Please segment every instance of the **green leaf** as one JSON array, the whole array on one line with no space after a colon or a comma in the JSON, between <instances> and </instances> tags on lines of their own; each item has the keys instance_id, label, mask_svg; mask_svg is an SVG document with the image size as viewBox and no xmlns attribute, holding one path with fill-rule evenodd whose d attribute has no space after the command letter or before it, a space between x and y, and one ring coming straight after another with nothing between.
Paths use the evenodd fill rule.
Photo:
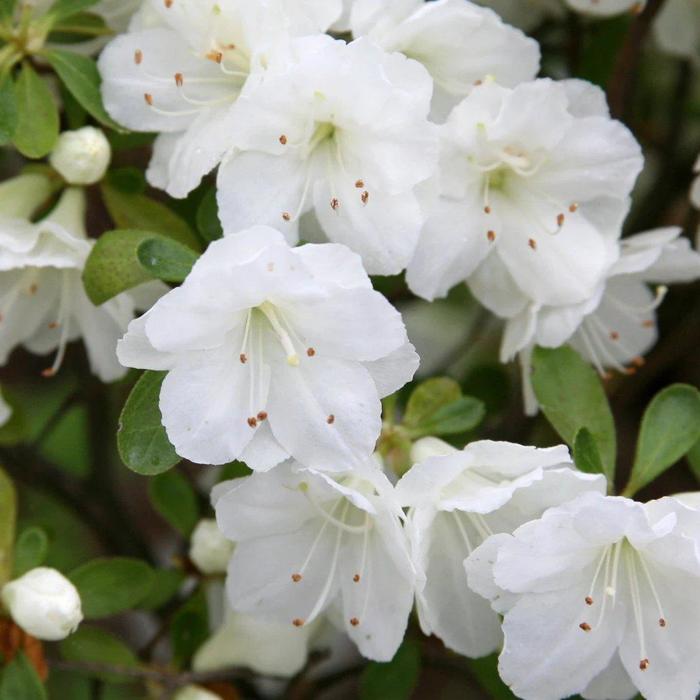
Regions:
<instances>
[{"instance_id":1,"label":"green leaf","mask_svg":"<svg viewBox=\"0 0 700 700\"><path fill-rule=\"evenodd\" d=\"M100 0L57 0L51 7L47 15L53 20L54 24L59 21L77 14L96 4Z\"/></svg>"},{"instance_id":2,"label":"green leaf","mask_svg":"<svg viewBox=\"0 0 700 700\"><path fill-rule=\"evenodd\" d=\"M165 372L146 371L135 385L122 410L117 437L118 450L123 461L131 470L143 475L158 475L170 469L181 460L168 439L162 420L159 405L159 398L161 386L166 374Z\"/></svg>"},{"instance_id":3,"label":"green leaf","mask_svg":"<svg viewBox=\"0 0 700 700\"><path fill-rule=\"evenodd\" d=\"M616 458L616 437L613 417L600 379L594 370L571 348L565 346L555 349L536 348L533 354L532 384L543 413L562 438L573 448L576 434L583 426L591 433L598 448L606 476L612 485L614 477Z\"/></svg>"},{"instance_id":4,"label":"green leaf","mask_svg":"<svg viewBox=\"0 0 700 700\"><path fill-rule=\"evenodd\" d=\"M51 44L78 44L92 38L103 36L108 36L114 33L113 30L108 27L103 18L96 14L88 12L83 12L72 16L53 25L51 32L48 38L47 42Z\"/></svg>"},{"instance_id":5,"label":"green leaf","mask_svg":"<svg viewBox=\"0 0 700 700\"><path fill-rule=\"evenodd\" d=\"M0 468L0 587L10 579L13 566L13 550L15 539L15 534L17 510L17 502L15 489L12 481L2 468Z\"/></svg>"},{"instance_id":6,"label":"green leaf","mask_svg":"<svg viewBox=\"0 0 700 700\"><path fill-rule=\"evenodd\" d=\"M118 638L101 629L83 625L72 635L60 643L60 652L65 660L90 664L101 664L128 669L137 668L138 661L134 653ZM113 673L95 672L85 671L86 675L103 679L113 683L126 682L131 682L131 678Z\"/></svg>"},{"instance_id":7,"label":"green leaf","mask_svg":"<svg viewBox=\"0 0 700 700\"><path fill-rule=\"evenodd\" d=\"M4 22L10 20L12 20L18 0L0 0L0 22Z\"/></svg>"},{"instance_id":8,"label":"green leaf","mask_svg":"<svg viewBox=\"0 0 700 700\"><path fill-rule=\"evenodd\" d=\"M173 616L170 628L170 638L173 650L173 654L175 665L181 668L188 665L192 657L198 649L209 637L208 609L204 592L201 587Z\"/></svg>"},{"instance_id":9,"label":"green leaf","mask_svg":"<svg viewBox=\"0 0 700 700\"><path fill-rule=\"evenodd\" d=\"M88 57L69 51L57 49L51 49L41 54L49 63L70 92L86 111L102 124L117 131L124 131L123 127L116 123L106 112L102 100L100 87L101 79L95 61Z\"/></svg>"},{"instance_id":10,"label":"green leaf","mask_svg":"<svg viewBox=\"0 0 700 700\"><path fill-rule=\"evenodd\" d=\"M212 188L206 192L197 210L196 221L198 231L205 240L210 241L217 240L223 236L223 229L218 216L218 207L215 188Z\"/></svg>"},{"instance_id":11,"label":"green leaf","mask_svg":"<svg viewBox=\"0 0 700 700\"><path fill-rule=\"evenodd\" d=\"M419 645L415 641L405 640L392 660L387 663L370 662L363 671L360 680L360 690L359 695L362 700L407 700L411 697L419 679L421 668L421 662Z\"/></svg>"},{"instance_id":12,"label":"green leaf","mask_svg":"<svg viewBox=\"0 0 700 700\"><path fill-rule=\"evenodd\" d=\"M139 605L139 609L148 610L157 610L172 600L179 591L185 580L185 574L179 570L171 569L158 569L154 571L154 580L151 591Z\"/></svg>"},{"instance_id":13,"label":"green leaf","mask_svg":"<svg viewBox=\"0 0 700 700\"><path fill-rule=\"evenodd\" d=\"M20 577L25 573L32 569L42 565L46 559L49 547L49 541L46 532L42 529L36 526L32 526L23 530L20 534L15 544L14 567L14 578Z\"/></svg>"},{"instance_id":14,"label":"green leaf","mask_svg":"<svg viewBox=\"0 0 700 700\"><path fill-rule=\"evenodd\" d=\"M79 700L92 700L93 697L90 680L72 671L66 671L52 667L47 684L47 688L50 699Z\"/></svg>"},{"instance_id":15,"label":"green leaf","mask_svg":"<svg viewBox=\"0 0 700 700\"><path fill-rule=\"evenodd\" d=\"M654 480L691 450L700 437L700 391L689 385L677 384L665 388L654 397L647 408L643 417L631 476L624 493L630 496Z\"/></svg>"},{"instance_id":16,"label":"green leaf","mask_svg":"<svg viewBox=\"0 0 700 700\"><path fill-rule=\"evenodd\" d=\"M498 671L498 655L492 655L490 656L477 659L467 659L467 663L470 671L480 684L489 694L492 700L516 700L516 697L503 682L500 677Z\"/></svg>"},{"instance_id":17,"label":"green leaf","mask_svg":"<svg viewBox=\"0 0 700 700\"><path fill-rule=\"evenodd\" d=\"M15 86L10 76L7 76L0 84L0 145L5 145L11 141L17 128L18 120L18 110L16 90Z\"/></svg>"},{"instance_id":18,"label":"green leaf","mask_svg":"<svg viewBox=\"0 0 700 700\"><path fill-rule=\"evenodd\" d=\"M407 428L418 428L425 422L431 419L437 410L460 399L462 394L459 384L454 380L444 377L438 377L422 382L413 392L408 400L403 423Z\"/></svg>"},{"instance_id":19,"label":"green leaf","mask_svg":"<svg viewBox=\"0 0 700 700\"><path fill-rule=\"evenodd\" d=\"M418 428L409 430L409 434L413 439L424 436L441 436L458 434L473 429L482 421L485 414L485 406L481 401L472 397L461 397L455 401L441 407L427 420Z\"/></svg>"},{"instance_id":20,"label":"green leaf","mask_svg":"<svg viewBox=\"0 0 700 700\"><path fill-rule=\"evenodd\" d=\"M165 205L142 194L123 192L107 184L103 184L102 191L105 203L111 217L118 228L142 230L160 234L177 241L199 252L201 248L201 243L186 221L175 213Z\"/></svg>"},{"instance_id":21,"label":"green leaf","mask_svg":"<svg viewBox=\"0 0 700 700\"><path fill-rule=\"evenodd\" d=\"M134 608L150 594L154 580L154 574L150 566L140 560L127 558L104 558L91 561L74 570L68 576L80 593L83 612L87 619L101 619Z\"/></svg>"},{"instance_id":22,"label":"green leaf","mask_svg":"<svg viewBox=\"0 0 700 700\"><path fill-rule=\"evenodd\" d=\"M187 479L177 471L173 470L155 477L149 482L149 496L156 511L174 528L180 532L183 536L188 537L196 525L199 518L199 508L197 496Z\"/></svg>"},{"instance_id":23,"label":"green leaf","mask_svg":"<svg viewBox=\"0 0 700 700\"><path fill-rule=\"evenodd\" d=\"M700 439L691 449L686 456L688 460L691 470L695 476L698 481L700 481Z\"/></svg>"},{"instance_id":24,"label":"green leaf","mask_svg":"<svg viewBox=\"0 0 700 700\"><path fill-rule=\"evenodd\" d=\"M13 137L13 142L17 149L26 157L37 159L46 156L54 146L59 134L59 114L51 92L45 80L36 73L29 63L24 62L15 85L18 122Z\"/></svg>"},{"instance_id":25,"label":"green leaf","mask_svg":"<svg viewBox=\"0 0 700 700\"><path fill-rule=\"evenodd\" d=\"M0 700L47 700L46 691L36 671L23 652L19 652L15 657L5 668L0 679Z\"/></svg>"},{"instance_id":26,"label":"green leaf","mask_svg":"<svg viewBox=\"0 0 700 700\"><path fill-rule=\"evenodd\" d=\"M110 186L126 194L139 194L144 192L146 188L146 181L143 171L135 167L124 167L110 170L107 176L107 181Z\"/></svg>"},{"instance_id":27,"label":"green leaf","mask_svg":"<svg viewBox=\"0 0 700 700\"><path fill-rule=\"evenodd\" d=\"M89 418L87 405L81 404L64 409L61 415L57 417L56 423L40 444L39 452L47 461L71 475L78 478L84 478L89 475L91 463L91 447L89 437Z\"/></svg>"},{"instance_id":28,"label":"green leaf","mask_svg":"<svg viewBox=\"0 0 700 700\"><path fill-rule=\"evenodd\" d=\"M100 305L119 294L154 278L138 261L138 247L146 240L157 235L151 232L136 230L118 230L105 232L92 248L85 265L82 277L85 290L93 304Z\"/></svg>"},{"instance_id":29,"label":"green leaf","mask_svg":"<svg viewBox=\"0 0 700 700\"><path fill-rule=\"evenodd\" d=\"M577 432L574 440L573 453L574 462L580 471L593 474L604 474L605 470L594 437L587 428L583 427Z\"/></svg>"},{"instance_id":30,"label":"green leaf","mask_svg":"<svg viewBox=\"0 0 700 700\"><path fill-rule=\"evenodd\" d=\"M160 237L148 239L140 244L137 251L138 260L145 269L156 278L168 282L183 282L192 269L199 256L192 249L173 240Z\"/></svg>"}]
</instances>

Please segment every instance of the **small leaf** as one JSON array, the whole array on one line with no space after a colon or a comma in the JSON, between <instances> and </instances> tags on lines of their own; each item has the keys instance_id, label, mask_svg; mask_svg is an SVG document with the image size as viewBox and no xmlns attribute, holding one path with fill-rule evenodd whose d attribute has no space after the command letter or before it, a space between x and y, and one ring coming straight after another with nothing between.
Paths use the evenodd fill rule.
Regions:
<instances>
[{"instance_id":1,"label":"small leaf","mask_svg":"<svg viewBox=\"0 0 700 700\"><path fill-rule=\"evenodd\" d=\"M77 14L98 3L100 0L57 0L51 7L47 14L55 23Z\"/></svg>"},{"instance_id":2,"label":"small leaf","mask_svg":"<svg viewBox=\"0 0 700 700\"><path fill-rule=\"evenodd\" d=\"M0 467L0 587L10 579L13 566L13 550L15 539L16 518L17 514L16 492L12 481L6 473Z\"/></svg>"},{"instance_id":3,"label":"small leaf","mask_svg":"<svg viewBox=\"0 0 700 700\"><path fill-rule=\"evenodd\" d=\"M420 650L417 643L410 640L405 640L391 662L385 663L370 662L363 671L360 680L360 700L407 700L411 697L419 679L421 670Z\"/></svg>"},{"instance_id":4,"label":"small leaf","mask_svg":"<svg viewBox=\"0 0 700 700\"><path fill-rule=\"evenodd\" d=\"M118 131L125 130L106 113L101 96L101 79L95 61L88 57L67 50L52 49L41 54L49 63L70 92L85 110L103 125Z\"/></svg>"},{"instance_id":5,"label":"small leaf","mask_svg":"<svg viewBox=\"0 0 700 700\"><path fill-rule=\"evenodd\" d=\"M196 218L197 227L199 232L206 241L213 241L223 237L223 229L218 216L218 207L215 188L211 188L206 193L202 199L198 208Z\"/></svg>"},{"instance_id":6,"label":"small leaf","mask_svg":"<svg viewBox=\"0 0 700 700\"><path fill-rule=\"evenodd\" d=\"M577 432L574 440L573 453L574 462L580 471L593 474L604 474L605 470L594 437L587 428L583 427Z\"/></svg>"},{"instance_id":7,"label":"small leaf","mask_svg":"<svg viewBox=\"0 0 700 700\"><path fill-rule=\"evenodd\" d=\"M687 457L691 470L695 476L698 481L700 481L700 440L698 440L688 453Z\"/></svg>"},{"instance_id":8,"label":"small leaf","mask_svg":"<svg viewBox=\"0 0 700 700\"><path fill-rule=\"evenodd\" d=\"M105 203L111 217L118 228L143 230L157 233L177 241L199 252L201 248L201 243L185 220L180 217L165 205L142 194L123 192L107 184L103 184L102 191Z\"/></svg>"},{"instance_id":9,"label":"small leaf","mask_svg":"<svg viewBox=\"0 0 700 700\"><path fill-rule=\"evenodd\" d=\"M48 536L44 530L36 526L32 526L23 530L17 539L15 545L14 568L14 578L17 578L32 569L42 565L46 559L48 553L49 543Z\"/></svg>"},{"instance_id":10,"label":"small leaf","mask_svg":"<svg viewBox=\"0 0 700 700\"><path fill-rule=\"evenodd\" d=\"M677 384L665 388L653 398L646 410L642 421L635 458L630 479L624 493L630 496L654 480L691 450L700 437L700 391L689 385Z\"/></svg>"},{"instance_id":11,"label":"small leaf","mask_svg":"<svg viewBox=\"0 0 700 700\"><path fill-rule=\"evenodd\" d=\"M120 639L101 629L83 625L72 635L60 643L60 652L64 659L68 661L90 664L101 664L128 669L136 668L139 664L135 655ZM101 673L85 671L86 675L103 679L113 683L126 682L131 682L131 677L110 673Z\"/></svg>"},{"instance_id":12,"label":"small leaf","mask_svg":"<svg viewBox=\"0 0 700 700\"><path fill-rule=\"evenodd\" d=\"M46 691L36 671L23 652L19 652L15 657L5 668L0 679L0 700L47 700Z\"/></svg>"},{"instance_id":13,"label":"small leaf","mask_svg":"<svg viewBox=\"0 0 700 700\"><path fill-rule=\"evenodd\" d=\"M148 239L140 244L137 251L137 257L142 266L155 277L167 282L183 282L188 275L199 256L189 248L175 241L161 237Z\"/></svg>"},{"instance_id":14,"label":"small leaf","mask_svg":"<svg viewBox=\"0 0 700 700\"><path fill-rule=\"evenodd\" d=\"M616 458L616 437L613 417L600 379L594 370L571 348L565 346L555 349L536 348L533 354L533 367L532 382L534 390L543 412L560 436L573 448L575 437L581 427L587 428L595 440L609 483L613 483Z\"/></svg>"},{"instance_id":15,"label":"small leaf","mask_svg":"<svg viewBox=\"0 0 700 700\"><path fill-rule=\"evenodd\" d=\"M90 561L70 573L68 577L79 591L82 603L83 613L87 619L101 619L134 608L150 594L154 579L153 570L145 563L137 559L123 558L104 558Z\"/></svg>"},{"instance_id":16,"label":"small leaf","mask_svg":"<svg viewBox=\"0 0 700 700\"><path fill-rule=\"evenodd\" d=\"M85 290L93 304L100 305L119 294L154 278L138 261L138 247L146 240L156 235L150 232L137 230L120 230L105 232L97 241L90 252L84 268L82 277Z\"/></svg>"},{"instance_id":17,"label":"small leaf","mask_svg":"<svg viewBox=\"0 0 700 700\"><path fill-rule=\"evenodd\" d=\"M59 117L57 108L52 95L45 80L36 73L29 63L24 62L15 86L17 113L18 120L13 137L13 143L24 156L36 159L44 157L51 151L57 140L59 131Z\"/></svg>"},{"instance_id":18,"label":"small leaf","mask_svg":"<svg viewBox=\"0 0 700 700\"><path fill-rule=\"evenodd\" d=\"M178 570L172 569L158 569L154 571L154 580L151 591L147 597L138 605L139 609L148 610L156 610L162 607L172 599L179 591L185 579L184 573Z\"/></svg>"},{"instance_id":19,"label":"small leaf","mask_svg":"<svg viewBox=\"0 0 700 700\"><path fill-rule=\"evenodd\" d=\"M460 399L462 394L459 384L454 380L444 377L438 377L422 382L413 392L408 400L403 423L407 428L418 428L425 422L431 419L437 410Z\"/></svg>"},{"instance_id":20,"label":"small leaf","mask_svg":"<svg viewBox=\"0 0 700 700\"><path fill-rule=\"evenodd\" d=\"M0 84L0 145L5 145L11 141L17 128L18 120L18 111L16 89L11 77L7 76Z\"/></svg>"},{"instance_id":21,"label":"small leaf","mask_svg":"<svg viewBox=\"0 0 700 700\"><path fill-rule=\"evenodd\" d=\"M146 182L144 174L141 170L135 167L124 167L110 170L107 176L107 181L110 186L126 194L140 194L144 192L146 188Z\"/></svg>"},{"instance_id":22,"label":"small leaf","mask_svg":"<svg viewBox=\"0 0 700 700\"><path fill-rule=\"evenodd\" d=\"M189 537L199 518L199 508L196 494L185 477L177 471L171 471L155 477L149 483L149 496L156 511L185 537Z\"/></svg>"},{"instance_id":23,"label":"small leaf","mask_svg":"<svg viewBox=\"0 0 700 700\"><path fill-rule=\"evenodd\" d=\"M118 449L123 462L133 471L142 475L156 475L167 471L181 460L176 453L168 438L163 426L159 404L160 389L166 374L165 372L146 371L136 384L126 402L121 415L117 437Z\"/></svg>"},{"instance_id":24,"label":"small leaf","mask_svg":"<svg viewBox=\"0 0 700 700\"><path fill-rule=\"evenodd\" d=\"M209 637L208 609L205 595L201 587L173 616L170 631L171 642L173 649L173 655L175 664L180 667L187 666L197 650Z\"/></svg>"},{"instance_id":25,"label":"small leaf","mask_svg":"<svg viewBox=\"0 0 700 700\"><path fill-rule=\"evenodd\" d=\"M425 436L442 436L458 434L473 429L482 421L485 414L485 405L477 399L465 396L439 408L435 413L418 428L408 431L413 439Z\"/></svg>"}]
</instances>

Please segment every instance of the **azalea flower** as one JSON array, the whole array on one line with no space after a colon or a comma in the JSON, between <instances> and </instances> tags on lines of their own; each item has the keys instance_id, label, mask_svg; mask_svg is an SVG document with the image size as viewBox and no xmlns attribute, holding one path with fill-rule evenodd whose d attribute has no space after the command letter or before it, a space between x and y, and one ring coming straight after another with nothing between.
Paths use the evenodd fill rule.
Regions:
<instances>
[{"instance_id":1,"label":"azalea flower","mask_svg":"<svg viewBox=\"0 0 700 700\"><path fill-rule=\"evenodd\" d=\"M298 241L300 217L312 209L327 239L342 243L359 253L369 274L392 274L400 272L411 258L424 219L415 188L434 174L437 154L436 129L427 121L433 84L422 65L399 54L388 54L363 38L348 45L325 36L297 40L284 60L269 68L263 79L251 84L237 102L231 141L234 147L220 167L217 181L219 214L225 230L237 230L256 224L270 224L283 231L291 243Z\"/></svg>"},{"instance_id":2,"label":"azalea flower","mask_svg":"<svg viewBox=\"0 0 700 700\"><path fill-rule=\"evenodd\" d=\"M501 641L500 620L485 600L468 588L463 562L492 533L511 532L520 525L541 515L548 507L562 503L588 490L605 491L605 477L585 474L575 471L566 446L542 449L503 442L483 441L473 442L460 451L435 438L427 438L415 444L413 456L418 462L402 478L395 489L401 505L410 507L407 527L415 567L425 575L425 586L417 592L418 615L425 635L436 634L450 649L470 657L480 657L499 650Z\"/></svg>"},{"instance_id":3,"label":"azalea flower","mask_svg":"<svg viewBox=\"0 0 700 700\"><path fill-rule=\"evenodd\" d=\"M229 567L227 586L231 605L238 612L256 615L302 629L326 612L350 637L364 656L379 661L388 661L393 657L403 638L413 601L416 577L401 524L402 512L394 496L392 486L375 461L368 461L349 473L329 475L288 462L267 473L235 480L219 487L213 498L219 527L236 545Z\"/></svg>"},{"instance_id":4,"label":"azalea flower","mask_svg":"<svg viewBox=\"0 0 700 700\"><path fill-rule=\"evenodd\" d=\"M50 191L48 183L42 182L41 176L27 176L9 184L8 190L0 191L0 330L0 365L7 363L10 353L20 344L35 354L43 355L56 351L54 362L43 372L46 377L53 376L61 366L68 343L81 337L84 341L92 371L103 381L110 382L126 374L116 357L116 344L134 315L136 294L143 297L147 304L161 293L162 285L146 285L132 293L124 293L98 307L94 306L85 293L81 277L84 265L94 242L87 239L84 226L86 202L84 190L77 188L67 188L52 213L35 225L26 219ZM6 202L10 195L22 191L21 195Z\"/></svg>"},{"instance_id":5,"label":"azalea flower","mask_svg":"<svg viewBox=\"0 0 700 700\"><path fill-rule=\"evenodd\" d=\"M666 52L679 57L690 59L696 63L700 63L700 2L696 0L667 0L662 6L653 24L653 30L656 41L660 48Z\"/></svg>"},{"instance_id":6,"label":"azalea flower","mask_svg":"<svg viewBox=\"0 0 700 700\"><path fill-rule=\"evenodd\" d=\"M168 293L143 317L133 322L117 351L124 366L169 371L161 390L160 407L167 433L179 455L199 463L222 464L239 458L255 469L268 469L291 455L310 467L348 469L371 453L381 428L379 399L396 391L414 375L418 362L398 312L372 287L358 257L342 246L329 244L290 248L281 233L262 225L212 243L181 287Z\"/></svg>"},{"instance_id":7,"label":"azalea flower","mask_svg":"<svg viewBox=\"0 0 700 700\"><path fill-rule=\"evenodd\" d=\"M230 144L230 109L249 77L263 70L271 55L284 46L291 33L314 29L324 16L328 22L341 11L334 1L324 5L318 0L267 0L260 2L245 0L178 0L174 2L146 0L141 17L135 22L133 31L115 38L102 52L99 61L105 107L114 119L130 129L159 133L147 175L150 183L165 190L173 197L184 197L199 184L201 178L215 167ZM160 19L157 23L143 17L154 14Z\"/></svg>"},{"instance_id":8,"label":"azalea flower","mask_svg":"<svg viewBox=\"0 0 700 700\"><path fill-rule=\"evenodd\" d=\"M528 38L519 30L505 25L493 11L463 0L443 0L427 3L422 0L356 0L350 17L354 37L367 36L387 51L397 51L422 63L434 79L433 112L436 117L444 119L452 108L470 93L475 82L490 76L500 84L511 86L534 78L539 70L540 52L538 42Z\"/></svg>"},{"instance_id":9,"label":"azalea flower","mask_svg":"<svg viewBox=\"0 0 700 700\"><path fill-rule=\"evenodd\" d=\"M604 376L612 369L631 375L643 362L643 356L657 340L656 308L663 302L667 289L665 285L675 282L689 282L700 278L700 254L692 250L688 239L680 238L681 228L670 227L654 230L620 240L619 258L611 267L591 298L581 303L567 306L543 306L531 305L507 322L501 349L501 360L506 363L520 351L524 382L529 385L531 347L536 344L545 347L558 347L566 343L572 346ZM537 410L530 388L525 386L529 414ZM654 283L658 285L653 292L649 285Z\"/></svg>"},{"instance_id":10,"label":"azalea flower","mask_svg":"<svg viewBox=\"0 0 700 700\"><path fill-rule=\"evenodd\" d=\"M579 693L588 698L632 698L636 689L648 700L694 699L700 690L700 639L696 633L700 622L700 514L671 498L641 504L628 499L587 493L564 505L549 509L541 518L522 525L512 534L495 535L474 551L465 564L470 587L490 600L495 611L503 615L504 647L499 660L499 674L516 695L527 700L553 700Z\"/></svg>"},{"instance_id":11,"label":"azalea flower","mask_svg":"<svg viewBox=\"0 0 700 700\"><path fill-rule=\"evenodd\" d=\"M554 82L545 78L509 89L488 81L477 87L452 113L442 129L442 151L439 181L440 197L425 226L406 277L410 287L417 294L430 300L446 294L451 287L465 279L476 298L496 315L507 318L517 315L531 303L559 305L585 301L595 292L616 249L621 222L627 210L629 193L642 166L641 148L624 125L609 118L602 91L582 81Z\"/></svg>"}]
</instances>

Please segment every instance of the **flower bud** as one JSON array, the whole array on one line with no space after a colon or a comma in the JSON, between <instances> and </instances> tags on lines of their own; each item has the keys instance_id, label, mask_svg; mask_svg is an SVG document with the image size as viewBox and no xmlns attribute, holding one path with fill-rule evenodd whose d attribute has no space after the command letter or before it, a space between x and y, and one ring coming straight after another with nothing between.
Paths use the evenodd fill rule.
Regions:
<instances>
[{"instance_id":1,"label":"flower bud","mask_svg":"<svg viewBox=\"0 0 700 700\"><path fill-rule=\"evenodd\" d=\"M173 698L173 700L221 700L220 696L202 687L193 685L189 685L180 689Z\"/></svg>"},{"instance_id":2,"label":"flower bud","mask_svg":"<svg viewBox=\"0 0 700 700\"><path fill-rule=\"evenodd\" d=\"M8 583L3 587L1 595L2 602L9 612L16 624L29 634L39 639L47 641L55 641L63 639L73 632L83 619L80 597L74 585L55 569L40 567L32 570L21 577Z\"/></svg>"},{"instance_id":3,"label":"flower bud","mask_svg":"<svg viewBox=\"0 0 700 700\"><path fill-rule=\"evenodd\" d=\"M111 158L111 147L103 132L99 129L92 127L85 127L75 131L68 131L61 134L55 147L50 157L50 162L53 167L70 185L91 185L102 179L109 165Z\"/></svg>"},{"instance_id":4,"label":"flower bud","mask_svg":"<svg viewBox=\"0 0 700 700\"><path fill-rule=\"evenodd\" d=\"M411 460L413 464L421 462L429 457L444 456L451 454L458 451L452 446L440 439L435 437L424 437L414 443L411 450Z\"/></svg>"},{"instance_id":5,"label":"flower bud","mask_svg":"<svg viewBox=\"0 0 700 700\"><path fill-rule=\"evenodd\" d=\"M192 535L189 555L191 560L203 574L218 574L225 573L233 550L233 543L225 538L218 528L216 521L212 519L203 519L197 525Z\"/></svg>"}]
</instances>

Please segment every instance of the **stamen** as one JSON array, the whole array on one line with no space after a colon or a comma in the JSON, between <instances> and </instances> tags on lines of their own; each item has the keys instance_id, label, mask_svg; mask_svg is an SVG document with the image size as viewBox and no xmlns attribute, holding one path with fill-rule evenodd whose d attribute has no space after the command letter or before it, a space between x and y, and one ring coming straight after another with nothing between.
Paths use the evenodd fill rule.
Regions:
<instances>
[{"instance_id":1,"label":"stamen","mask_svg":"<svg viewBox=\"0 0 700 700\"><path fill-rule=\"evenodd\" d=\"M340 202L338 198L334 197L330 200L330 205L333 210L336 211L340 208Z\"/></svg>"},{"instance_id":2,"label":"stamen","mask_svg":"<svg viewBox=\"0 0 700 700\"><path fill-rule=\"evenodd\" d=\"M308 357L314 357L316 354L316 350L312 347L308 347L306 353Z\"/></svg>"},{"instance_id":3,"label":"stamen","mask_svg":"<svg viewBox=\"0 0 700 700\"><path fill-rule=\"evenodd\" d=\"M533 251L537 249L537 243L535 239L531 238L528 240L528 244L529 246Z\"/></svg>"},{"instance_id":4,"label":"stamen","mask_svg":"<svg viewBox=\"0 0 700 700\"><path fill-rule=\"evenodd\" d=\"M142 50L138 49L137 49L134 54L134 61L136 65L140 65L142 63L143 59L143 54Z\"/></svg>"},{"instance_id":5,"label":"stamen","mask_svg":"<svg viewBox=\"0 0 700 700\"><path fill-rule=\"evenodd\" d=\"M330 414L327 418L326 422L330 425L334 424L335 420L335 416L332 414Z\"/></svg>"},{"instance_id":6,"label":"stamen","mask_svg":"<svg viewBox=\"0 0 700 700\"><path fill-rule=\"evenodd\" d=\"M291 578L293 582L297 583L301 581L303 577L302 574L296 573L294 574L292 574Z\"/></svg>"},{"instance_id":7,"label":"stamen","mask_svg":"<svg viewBox=\"0 0 700 700\"><path fill-rule=\"evenodd\" d=\"M248 425L252 428L256 428L257 426L257 419L254 417L249 417L247 420Z\"/></svg>"},{"instance_id":8,"label":"stamen","mask_svg":"<svg viewBox=\"0 0 700 700\"><path fill-rule=\"evenodd\" d=\"M487 231L487 239L491 242L495 241L496 237L495 231L491 230Z\"/></svg>"},{"instance_id":9,"label":"stamen","mask_svg":"<svg viewBox=\"0 0 700 700\"><path fill-rule=\"evenodd\" d=\"M55 376L61 366L65 356L68 341L70 322L69 324L71 310L70 301L71 296L70 291L71 280L65 273L62 277L59 308L56 324L61 327L61 331L59 339L57 352L52 366L42 371L42 377L49 378Z\"/></svg>"},{"instance_id":10,"label":"stamen","mask_svg":"<svg viewBox=\"0 0 700 700\"><path fill-rule=\"evenodd\" d=\"M473 552L473 548L465 528L464 527L457 512L452 510L452 514L456 523L461 536L466 546L469 556Z\"/></svg>"},{"instance_id":11,"label":"stamen","mask_svg":"<svg viewBox=\"0 0 700 700\"><path fill-rule=\"evenodd\" d=\"M355 187L358 189L364 189L365 185L363 180L362 179L358 179L355 183Z\"/></svg>"},{"instance_id":12,"label":"stamen","mask_svg":"<svg viewBox=\"0 0 700 700\"><path fill-rule=\"evenodd\" d=\"M585 632L590 632L592 628L591 627L587 622L583 622L578 626Z\"/></svg>"},{"instance_id":13,"label":"stamen","mask_svg":"<svg viewBox=\"0 0 700 700\"><path fill-rule=\"evenodd\" d=\"M367 205L369 198L369 193L368 191L364 191L361 196L361 200L363 205Z\"/></svg>"},{"instance_id":14,"label":"stamen","mask_svg":"<svg viewBox=\"0 0 700 700\"><path fill-rule=\"evenodd\" d=\"M353 626L357 626L360 624L358 618L354 617L350 619L350 624Z\"/></svg>"},{"instance_id":15,"label":"stamen","mask_svg":"<svg viewBox=\"0 0 700 700\"><path fill-rule=\"evenodd\" d=\"M177 87L182 87L184 84L184 77L182 73L176 73L174 77L175 79L175 83Z\"/></svg>"},{"instance_id":16,"label":"stamen","mask_svg":"<svg viewBox=\"0 0 700 700\"><path fill-rule=\"evenodd\" d=\"M291 366L298 367L300 363L300 359L295 349L290 336L283 327L278 316L274 306L268 302L265 302L258 307L266 317L270 323L287 355L287 363Z\"/></svg>"},{"instance_id":17,"label":"stamen","mask_svg":"<svg viewBox=\"0 0 700 700\"><path fill-rule=\"evenodd\" d=\"M281 145L285 145L288 143L288 139L286 135L284 134L283 134L279 137L279 141Z\"/></svg>"},{"instance_id":18,"label":"stamen","mask_svg":"<svg viewBox=\"0 0 700 700\"><path fill-rule=\"evenodd\" d=\"M296 627L300 627L304 625L304 620L300 618L295 618L292 622L292 624Z\"/></svg>"},{"instance_id":19,"label":"stamen","mask_svg":"<svg viewBox=\"0 0 700 700\"><path fill-rule=\"evenodd\" d=\"M261 422L267 419L269 414L265 411L260 411L257 415L257 419L260 423Z\"/></svg>"}]
</instances>

